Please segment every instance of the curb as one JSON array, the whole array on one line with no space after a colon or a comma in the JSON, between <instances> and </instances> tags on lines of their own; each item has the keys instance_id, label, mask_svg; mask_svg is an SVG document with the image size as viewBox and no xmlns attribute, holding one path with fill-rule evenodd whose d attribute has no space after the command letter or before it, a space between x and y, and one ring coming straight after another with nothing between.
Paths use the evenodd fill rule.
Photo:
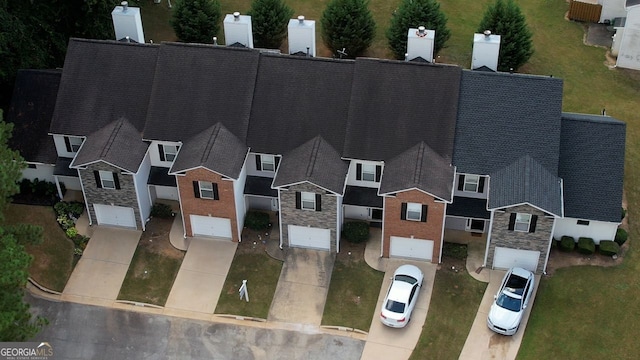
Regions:
<instances>
[{"instance_id":1,"label":"curb","mask_svg":"<svg viewBox=\"0 0 640 360\"><path fill-rule=\"evenodd\" d=\"M147 307L162 310L165 308L162 306L147 303L134 301L124 300L115 300L114 302L117 304L122 304L134 306L139 307Z\"/></svg>"},{"instance_id":2,"label":"curb","mask_svg":"<svg viewBox=\"0 0 640 360\"><path fill-rule=\"evenodd\" d=\"M60 296L62 295L62 293L54 290L49 289L41 285L32 278L30 277L28 277L28 282L34 286L41 291L51 295L55 295Z\"/></svg>"},{"instance_id":3,"label":"curb","mask_svg":"<svg viewBox=\"0 0 640 360\"><path fill-rule=\"evenodd\" d=\"M368 335L368 332L362 330L349 327L339 326L335 326L321 325L320 328L330 330L334 330L346 332L352 332L363 335Z\"/></svg>"},{"instance_id":4,"label":"curb","mask_svg":"<svg viewBox=\"0 0 640 360\"><path fill-rule=\"evenodd\" d=\"M242 320L246 321L261 322L267 322L267 320L265 319L253 317L227 314L213 314L214 317L218 317L228 319Z\"/></svg>"}]
</instances>

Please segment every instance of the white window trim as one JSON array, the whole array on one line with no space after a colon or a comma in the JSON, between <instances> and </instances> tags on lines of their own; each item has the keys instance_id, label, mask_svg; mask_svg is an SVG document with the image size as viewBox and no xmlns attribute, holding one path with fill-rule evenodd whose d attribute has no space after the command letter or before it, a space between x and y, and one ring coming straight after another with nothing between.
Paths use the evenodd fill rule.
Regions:
<instances>
[{"instance_id":1,"label":"white window trim","mask_svg":"<svg viewBox=\"0 0 640 360\"><path fill-rule=\"evenodd\" d=\"M307 192L301 192L301 209L315 211L316 209L316 195L315 193ZM312 204L312 208L311 206L305 206L305 202L308 205Z\"/></svg>"},{"instance_id":2,"label":"white window trim","mask_svg":"<svg viewBox=\"0 0 640 360\"><path fill-rule=\"evenodd\" d=\"M468 192L478 192L480 177L479 175L468 174L464 176L464 180L463 191ZM468 187L469 185L470 189Z\"/></svg>"},{"instance_id":3,"label":"white window trim","mask_svg":"<svg viewBox=\"0 0 640 360\"><path fill-rule=\"evenodd\" d=\"M99 175L101 183L101 187L105 189L116 189L114 176L113 172L100 170Z\"/></svg>"},{"instance_id":4,"label":"white window trim","mask_svg":"<svg viewBox=\"0 0 640 360\"><path fill-rule=\"evenodd\" d=\"M422 204L418 203L407 203L406 216L406 220L415 221L421 221L422 217ZM417 218L410 216L410 214L417 214Z\"/></svg>"},{"instance_id":5,"label":"white window trim","mask_svg":"<svg viewBox=\"0 0 640 360\"><path fill-rule=\"evenodd\" d=\"M210 182L198 181L198 185L200 193L200 197L204 199L209 199L213 200L214 199L214 195L213 184ZM203 192L210 192L210 196L204 194L206 193Z\"/></svg>"},{"instance_id":6,"label":"white window trim","mask_svg":"<svg viewBox=\"0 0 640 360\"><path fill-rule=\"evenodd\" d=\"M531 214L521 213L516 213L516 217L514 225L514 231L525 232L529 232L532 216ZM526 225L526 228L522 229L523 225ZM520 224L520 228L518 227Z\"/></svg>"},{"instance_id":7,"label":"white window trim","mask_svg":"<svg viewBox=\"0 0 640 360\"><path fill-rule=\"evenodd\" d=\"M70 146L73 153L77 153L79 150L83 142L82 138L76 137L68 137Z\"/></svg>"},{"instance_id":8,"label":"white window trim","mask_svg":"<svg viewBox=\"0 0 640 360\"><path fill-rule=\"evenodd\" d=\"M275 156L273 155L266 155L266 154L260 156L261 166L262 171L273 172L275 172ZM268 169L264 167L267 166L271 167L271 169Z\"/></svg>"},{"instance_id":9,"label":"white window trim","mask_svg":"<svg viewBox=\"0 0 640 360\"><path fill-rule=\"evenodd\" d=\"M375 182L376 180L376 165L372 164L365 164L363 163L361 167L361 180L364 181L371 182ZM365 178L368 176L370 178Z\"/></svg>"},{"instance_id":10,"label":"white window trim","mask_svg":"<svg viewBox=\"0 0 640 360\"><path fill-rule=\"evenodd\" d=\"M177 155L178 150L178 146L176 145L162 144L165 160L165 161L169 162L173 162L175 159Z\"/></svg>"}]
</instances>

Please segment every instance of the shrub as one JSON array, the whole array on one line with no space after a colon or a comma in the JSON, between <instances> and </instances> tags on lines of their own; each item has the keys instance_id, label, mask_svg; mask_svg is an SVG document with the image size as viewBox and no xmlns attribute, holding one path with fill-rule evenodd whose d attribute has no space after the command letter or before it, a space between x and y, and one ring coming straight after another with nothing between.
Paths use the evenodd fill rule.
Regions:
<instances>
[{"instance_id":1,"label":"shrub","mask_svg":"<svg viewBox=\"0 0 640 360\"><path fill-rule=\"evenodd\" d=\"M599 246L599 250L600 254L607 256L610 256L617 255L619 251L620 247L615 241L609 240L601 240Z\"/></svg>"},{"instance_id":2,"label":"shrub","mask_svg":"<svg viewBox=\"0 0 640 360\"><path fill-rule=\"evenodd\" d=\"M33 180L23 179L19 182L20 193L13 196L13 202L22 204L39 205L53 205L58 199L57 189L55 184L53 182L43 181L37 178Z\"/></svg>"},{"instance_id":3,"label":"shrub","mask_svg":"<svg viewBox=\"0 0 640 360\"><path fill-rule=\"evenodd\" d=\"M72 226L66 229L66 236L71 239L74 239L78 234L78 232L76 228Z\"/></svg>"},{"instance_id":4,"label":"shrub","mask_svg":"<svg viewBox=\"0 0 640 360\"><path fill-rule=\"evenodd\" d=\"M268 213L256 211L249 211L246 216L244 226L250 229L255 230L263 230L269 227L270 222L270 218Z\"/></svg>"},{"instance_id":5,"label":"shrub","mask_svg":"<svg viewBox=\"0 0 640 360\"><path fill-rule=\"evenodd\" d=\"M614 241L620 246L621 246L627 241L628 235L627 231L626 230L622 228L618 228L616 232L615 238Z\"/></svg>"},{"instance_id":6,"label":"shrub","mask_svg":"<svg viewBox=\"0 0 640 360\"><path fill-rule=\"evenodd\" d=\"M346 222L343 226L342 234L346 240L352 243L359 243L367 241L369 237L369 223L364 222L351 221L353 222Z\"/></svg>"},{"instance_id":7,"label":"shrub","mask_svg":"<svg viewBox=\"0 0 640 360\"><path fill-rule=\"evenodd\" d=\"M585 237L581 237L578 239L577 248L578 252L588 255L593 254L595 251L595 243L593 239L591 238Z\"/></svg>"},{"instance_id":8,"label":"shrub","mask_svg":"<svg viewBox=\"0 0 640 360\"><path fill-rule=\"evenodd\" d=\"M54 205L54 209L57 215L60 216L64 215L65 216L70 216L77 219L83 213L84 209L84 204L80 202L65 202L61 201Z\"/></svg>"},{"instance_id":9,"label":"shrub","mask_svg":"<svg viewBox=\"0 0 640 360\"><path fill-rule=\"evenodd\" d=\"M66 214L62 214L57 217L57 222L59 223L63 230L67 231L66 230L74 226L75 224L73 220L69 218Z\"/></svg>"},{"instance_id":10,"label":"shrub","mask_svg":"<svg viewBox=\"0 0 640 360\"><path fill-rule=\"evenodd\" d=\"M151 215L152 217L163 218L169 218L173 216L173 212L171 207L169 205L161 203L155 203L152 208L151 211Z\"/></svg>"},{"instance_id":11,"label":"shrub","mask_svg":"<svg viewBox=\"0 0 640 360\"><path fill-rule=\"evenodd\" d=\"M83 250L85 249L90 238L85 236L78 234L76 236L72 238L76 248Z\"/></svg>"},{"instance_id":12,"label":"shrub","mask_svg":"<svg viewBox=\"0 0 640 360\"><path fill-rule=\"evenodd\" d=\"M445 242L443 248L442 255L448 257L463 260L467 258L467 244L462 244Z\"/></svg>"},{"instance_id":13,"label":"shrub","mask_svg":"<svg viewBox=\"0 0 640 360\"><path fill-rule=\"evenodd\" d=\"M623 220L626 216L627 211L623 206L621 209L621 220Z\"/></svg>"},{"instance_id":14,"label":"shrub","mask_svg":"<svg viewBox=\"0 0 640 360\"><path fill-rule=\"evenodd\" d=\"M575 247L575 240L573 237L569 236L562 236L559 245L559 249L564 252L572 252Z\"/></svg>"}]
</instances>

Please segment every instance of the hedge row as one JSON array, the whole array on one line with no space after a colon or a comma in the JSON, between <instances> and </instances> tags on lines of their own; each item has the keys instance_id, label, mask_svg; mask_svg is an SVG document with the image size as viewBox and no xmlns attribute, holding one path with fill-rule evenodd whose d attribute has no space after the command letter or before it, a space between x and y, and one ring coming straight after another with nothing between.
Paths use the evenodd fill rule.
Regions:
<instances>
[{"instance_id":1,"label":"hedge row","mask_svg":"<svg viewBox=\"0 0 640 360\"><path fill-rule=\"evenodd\" d=\"M565 252L570 252L575 249L582 254L590 255L596 252L597 249L601 255L610 256L617 255L620 249L620 244L618 241L618 235L616 235L616 241L612 240L601 240L598 246L597 246L592 238L584 237L580 237L577 242L572 236L562 236L560 240L556 242L559 250ZM626 241L626 230L618 229L624 231L625 236L622 242Z\"/></svg>"}]
</instances>

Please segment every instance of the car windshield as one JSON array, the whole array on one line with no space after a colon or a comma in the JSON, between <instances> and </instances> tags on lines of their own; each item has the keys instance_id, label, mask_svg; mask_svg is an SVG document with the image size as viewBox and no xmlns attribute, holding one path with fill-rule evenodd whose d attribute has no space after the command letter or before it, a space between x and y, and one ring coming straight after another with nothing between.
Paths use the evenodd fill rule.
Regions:
<instances>
[{"instance_id":1,"label":"car windshield","mask_svg":"<svg viewBox=\"0 0 640 360\"><path fill-rule=\"evenodd\" d=\"M418 281L415 278L407 275L396 275L395 278L396 281L401 281L406 282L412 285L416 283Z\"/></svg>"},{"instance_id":2,"label":"car windshield","mask_svg":"<svg viewBox=\"0 0 640 360\"><path fill-rule=\"evenodd\" d=\"M521 308L521 299L514 298L504 293L501 293L496 300L496 304L501 307L515 312L519 312Z\"/></svg>"},{"instance_id":3,"label":"car windshield","mask_svg":"<svg viewBox=\"0 0 640 360\"><path fill-rule=\"evenodd\" d=\"M405 308L405 304L404 303L392 300L389 299L386 304L385 307L386 310L396 313L403 313Z\"/></svg>"}]
</instances>

